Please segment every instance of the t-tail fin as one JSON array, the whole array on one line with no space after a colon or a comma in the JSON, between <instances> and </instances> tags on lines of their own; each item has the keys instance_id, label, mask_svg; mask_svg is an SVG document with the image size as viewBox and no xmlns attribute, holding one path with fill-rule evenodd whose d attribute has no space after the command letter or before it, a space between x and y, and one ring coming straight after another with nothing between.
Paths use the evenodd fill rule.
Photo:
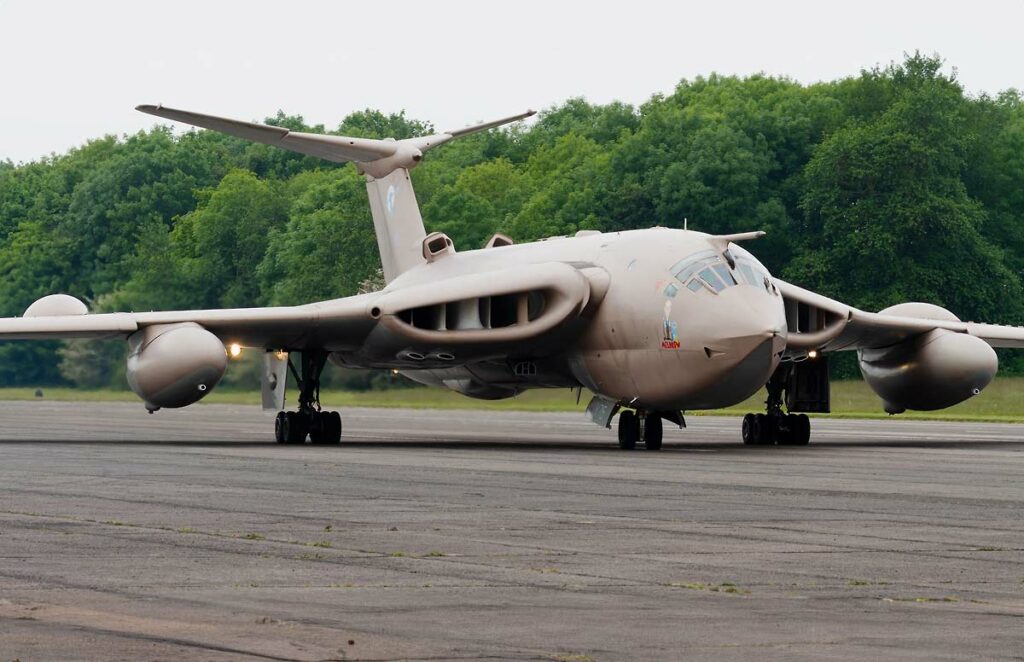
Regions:
<instances>
[{"instance_id":1,"label":"t-tail fin","mask_svg":"<svg viewBox=\"0 0 1024 662\"><path fill-rule=\"evenodd\" d=\"M367 180L367 187L385 280L389 282L398 275L423 262L422 242L426 234L408 172L422 161L423 153L452 139L526 118L534 114L532 110L494 121L428 136L399 140L390 139L384 140L295 132L285 128L234 120L156 105L139 105L136 109L142 112L182 122L335 162L354 162Z\"/></svg>"}]
</instances>

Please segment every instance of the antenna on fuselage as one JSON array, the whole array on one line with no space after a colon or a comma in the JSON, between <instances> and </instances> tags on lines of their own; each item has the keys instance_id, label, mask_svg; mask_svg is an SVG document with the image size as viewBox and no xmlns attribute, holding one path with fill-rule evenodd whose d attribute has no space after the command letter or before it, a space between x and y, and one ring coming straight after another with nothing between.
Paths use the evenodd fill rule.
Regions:
<instances>
[{"instance_id":1,"label":"antenna on fuselage","mask_svg":"<svg viewBox=\"0 0 1024 662\"><path fill-rule=\"evenodd\" d=\"M684 217L684 231L688 230L688 221L687 217Z\"/></svg>"}]
</instances>

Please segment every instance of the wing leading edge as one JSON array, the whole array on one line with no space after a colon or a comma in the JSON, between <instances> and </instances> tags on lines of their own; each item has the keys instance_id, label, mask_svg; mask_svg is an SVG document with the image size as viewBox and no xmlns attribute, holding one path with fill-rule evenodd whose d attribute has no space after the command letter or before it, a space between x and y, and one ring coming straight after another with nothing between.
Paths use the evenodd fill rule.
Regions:
<instances>
[{"instance_id":1,"label":"wing leading edge","mask_svg":"<svg viewBox=\"0 0 1024 662\"><path fill-rule=\"evenodd\" d=\"M894 307L894 312L867 312L780 280L774 279L789 309L803 304L829 320L822 332L793 334L792 347L805 348L812 346L825 352L887 347L936 329L944 329L977 337L996 348L1024 348L1024 327L964 322L936 307L926 306L921 317L898 313L908 305ZM801 339L801 335L807 335L811 343ZM936 311L927 317L929 310Z\"/></svg>"},{"instance_id":2,"label":"wing leading edge","mask_svg":"<svg viewBox=\"0 0 1024 662\"><path fill-rule=\"evenodd\" d=\"M0 319L0 340L21 339L123 338L148 326L193 322L207 329L225 341L250 347L299 349L308 346L325 346L329 349L360 346L376 323L371 314L372 302L378 295L371 294L293 307L282 307L171 311L160 312L56 315Z\"/></svg>"},{"instance_id":3,"label":"wing leading edge","mask_svg":"<svg viewBox=\"0 0 1024 662\"><path fill-rule=\"evenodd\" d=\"M538 263L526 274L520 269L499 269L485 274L460 275L437 281L300 306L131 313L87 314L80 301L72 313L35 315L32 305L24 317L0 319L0 340L27 339L126 338L151 326L191 323L199 325L227 344L270 350L318 349L347 355L355 365L401 367L407 365L423 367L422 360L410 362L400 357L430 354L440 348L456 362L550 341L560 328L599 304L607 287L607 273L597 268L578 269L563 263Z\"/></svg>"}]
</instances>

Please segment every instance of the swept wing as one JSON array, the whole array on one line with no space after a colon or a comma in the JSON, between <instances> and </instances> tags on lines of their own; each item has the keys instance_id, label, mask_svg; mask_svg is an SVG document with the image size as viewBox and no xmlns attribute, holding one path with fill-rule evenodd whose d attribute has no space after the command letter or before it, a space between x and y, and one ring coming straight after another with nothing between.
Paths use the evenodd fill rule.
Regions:
<instances>
[{"instance_id":1,"label":"swept wing","mask_svg":"<svg viewBox=\"0 0 1024 662\"><path fill-rule=\"evenodd\" d=\"M778 279L773 279L786 303L790 329L789 347L800 350L814 348L824 351L875 349L893 345L936 329L944 329L977 337L996 348L1024 348L1024 327L988 324L960 321L950 315L945 319L927 316L920 317L897 314L867 312ZM818 321L815 327L792 333L797 328L800 305L805 307L804 319L809 317ZM929 314L925 308L922 315Z\"/></svg>"}]
</instances>

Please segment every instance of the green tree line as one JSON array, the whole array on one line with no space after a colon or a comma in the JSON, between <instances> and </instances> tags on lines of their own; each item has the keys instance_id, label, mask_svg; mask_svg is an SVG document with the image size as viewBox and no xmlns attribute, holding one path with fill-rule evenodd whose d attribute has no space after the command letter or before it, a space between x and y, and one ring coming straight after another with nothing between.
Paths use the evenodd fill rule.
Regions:
<instances>
[{"instance_id":1,"label":"green tree line","mask_svg":"<svg viewBox=\"0 0 1024 662\"><path fill-rule=\"evenodd\" d=\"M908 300L934 301L965 318L1017 324L1024 322L1024 108L1018 90L970 96L939 58L914 54L897 63L831 82L804 85L783 77L710 75L680 82L671 94L653 96L639 107L617 102L599 106L577 98L544 111L534 123L462 138L432 152L412 174L426 225L451 235L457 249L479 248L497 230L521 242L588 229L613 231L661 225L720 233L763 229L769 235L750 247L777 276L869 310ZM353 294L380 269L364 184L354 169L203 130L175 135L165 126L128 136L99 138L63 154L21 165L0 161L0 316L18 315L39 296L61 291L82 298L96 311L287 305ZM122 384L123 343L0 343L0 384ZM429 123L369 109L350 114L330 129L281 112L265 121L297 130L379 138L421 135L435 130Z\"/></svg>"}]
</instances>

